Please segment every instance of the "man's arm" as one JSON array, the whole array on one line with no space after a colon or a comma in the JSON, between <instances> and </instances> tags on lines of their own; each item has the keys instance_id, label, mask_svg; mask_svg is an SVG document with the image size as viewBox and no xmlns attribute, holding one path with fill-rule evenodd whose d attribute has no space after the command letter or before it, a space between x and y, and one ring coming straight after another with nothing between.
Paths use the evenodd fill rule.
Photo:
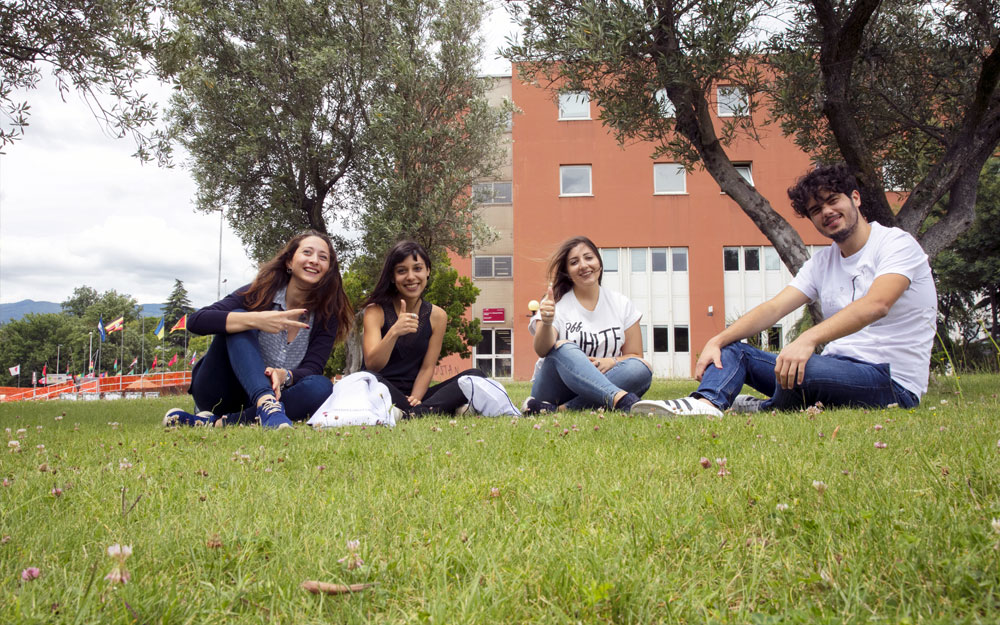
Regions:
<instances>
[{"instance_id":1,"label":"man's arm","mask_svg":"<svg viewBox=\"0 0 1000 625\"><path fill-rule=\"evenodd\" d=\"M790 389L803 382L806 363L813 354L817 345L826 343L854 333L887 315L890 309L909 286L911 280L900 274L884 274L874 280L866 295L856 300L833 315L809 329L782 350L777 359L775 371L781 388Z\"/></svg>"},{"instance_id":2,"label":"man's arm","mask_svg":"<svg viewBox=\"0 0 1000 625\"><path fill-rule=\"evenodd\" d=\"M794 310L804 305L809 301L806 295L796 288L788 286L772 298L752 309L727 328L709 340L703 349L695 367L695 377L700 381L707 366L712 364L721 370L721 348L725 346L761 332L771 327L780 319Z\"/></svg>"}]
</instances>

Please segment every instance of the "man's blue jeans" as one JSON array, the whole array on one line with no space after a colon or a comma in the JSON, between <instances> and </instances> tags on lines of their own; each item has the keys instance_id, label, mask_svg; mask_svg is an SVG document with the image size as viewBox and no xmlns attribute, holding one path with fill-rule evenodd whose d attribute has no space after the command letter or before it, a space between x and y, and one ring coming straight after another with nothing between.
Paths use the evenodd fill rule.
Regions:
<instances>
[{"instance_id":1,"label":"man's blue jeans","mask_svg":"<svg viewBox=\"0 0 1000 625\"><path fill-rule=\"evenodd\" d=\"M534 378L531 394L536 399L558 405L565 404L567 409L576 410L600 407L613 408L615 395L623 390L641 396L649 389L652 378L651 370L638 358L623 359L605 374L600 372L575 343L565 343L554 348L547 354Z\"/></svg>"},{"instance_id":2,"label":"man's blue jeans","mask_svg":"<svg viewBox=\"0 0 1000 625\"><path fill-rule=\"evenodd\" d=\"M770 398L761 405L762 410L795 410L821 402L825 406L883 407L894 403L906 409L919 405L918 397L891 379L889 364L876 364L841 356L813 355L807 362L803 383L790 390L781 388L778 384L775 372L777 354L765 352L745 343L738 342L725 346L721 351L722 370L710 364L704 372L700 386L692 395L706 399L722 410L727 409L745 384Z\"/></svg>"},{"instance_id":3,"label":"man's blue jeans","mask_svg":"<svg viewBox=\"0 0 1000 625\"><path fill-rule=\"evenodd\" d=\"M237 333L215 335L207 353L196 365L192 373L192 382L189 392L193 396L197 410L208 410L217 415L239 415L230 422L251 422L260 397L273 393L270 380L264 373L266 366L261 356L256 329ZM303 420L312 414L332 392L332 382L323 375L313 375L297 381L281 392L281 399L288 417L292 420Z\"/></svg>"}]
</instances>

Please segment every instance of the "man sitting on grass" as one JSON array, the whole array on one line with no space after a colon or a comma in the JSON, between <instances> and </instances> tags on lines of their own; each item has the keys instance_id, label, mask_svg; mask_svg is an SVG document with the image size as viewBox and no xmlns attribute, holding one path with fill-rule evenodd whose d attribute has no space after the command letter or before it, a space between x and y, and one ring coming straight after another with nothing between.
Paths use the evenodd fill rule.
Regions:
<instances>
[{"instance_id":1,"label":"man sitting on grass","mask_svg":"<svg viewBox=\"0 0 1000 625\"><path fill-rule=\"evenodd\" d=\"M915 239L903 230L869 222L861 215L859 186L844 164L820 167L804 176L787 192L797 215L809 218L819 232L834 241L807 261L788 286L771 299L758 306L707 342L694 368L700 386L690 397L665 401L650 400L637 402L631 411L639 414L708 415L719 417L730 406L736 412L798 409L819 402L826 406L884 407L893 404L908 408L916 406L927 387L930 355L936 325L936 292L927 257ZM825 320L807 330L775 356L739 341L760 333L797 308L818 299ZM767 400L738 394L745 383L767 396ZM817 345L826 344L821 356L814 353Z\"/></svg>"}]
</instances>

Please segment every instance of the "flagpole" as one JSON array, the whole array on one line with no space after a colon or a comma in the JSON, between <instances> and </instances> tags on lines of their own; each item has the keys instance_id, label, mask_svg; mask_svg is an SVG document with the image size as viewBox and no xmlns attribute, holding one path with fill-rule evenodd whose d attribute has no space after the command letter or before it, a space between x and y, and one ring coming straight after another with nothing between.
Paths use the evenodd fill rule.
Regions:
<instances>
[{"instance_id":1,"label":"flagpole","mask_svg":"<svg viewBox=\"0 0 1000 625\"><path fill-rule=\"evenodd\" d=\"M92 345L93 331L89 331L89 355L88 364L91 370L91 374L93 374L93 354Z\"/></svg>"},{"instance_id":2,"label":"flagpole","mask_svg":"<svg viewBox=\"0 0 1000 625\"><path fill-rule=\"evenodd\" d=\"M144 369L144 336L145 338L144 323L145 317L143 314L141 317L141 330L142 334L141 339L141 348L140 369Z\"/></svg>"},{"instance_id":3,"label":"flagpole","mask_svg":"<svg viewBox=\"0 0 1000 625\"><path fill-rule=\"evenodd\" d=\"M124 366L124 353L125 331L124 320L121 327L121 337L122 335L121 344L119 366L118 374L119 380L119 392L123 391L122 390L122 373Z\"/></svg>"}]
</instances>

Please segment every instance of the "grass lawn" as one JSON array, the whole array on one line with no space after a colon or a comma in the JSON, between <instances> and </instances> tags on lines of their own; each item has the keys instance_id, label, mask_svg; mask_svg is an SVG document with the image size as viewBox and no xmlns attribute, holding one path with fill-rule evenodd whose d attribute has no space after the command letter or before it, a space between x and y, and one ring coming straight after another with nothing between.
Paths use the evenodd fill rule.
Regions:
<instances>
[{"instance_id":1,"label":"grass lawn","mask_svg":"<svg viewBox=\"0 0 1000 625\"><path fill-rule=\"evenodd\" d=\"M1000 520L1000 419L1000 377L981 375L936 382L918 410L846 410L675 420L584 412L530 419L423 419L395 427L278 432L255 429L163 429L159 419L178 399L0 404L0 422L12 443L0 451L0 623L658 623L1000 622ZM306 580L375 586L352 595L312 595L299 587ZM114 543L131 546L127 585L106 580L117 564L106 551ZM693 390L693 381L660 381L646 398L668 398ZM529 391L526 383L508 387L518 404ZM38 567L38 579L21 579L28 567Z\"/></svg>"}]
</instances>

